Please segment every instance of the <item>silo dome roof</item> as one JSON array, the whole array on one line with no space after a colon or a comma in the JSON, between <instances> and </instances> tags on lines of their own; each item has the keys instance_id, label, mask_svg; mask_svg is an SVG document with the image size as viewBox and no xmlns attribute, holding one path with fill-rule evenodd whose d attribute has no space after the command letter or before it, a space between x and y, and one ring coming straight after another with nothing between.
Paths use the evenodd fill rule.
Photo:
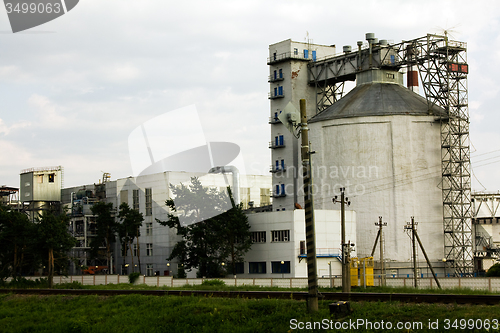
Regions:
<instances>
[{"instance_id":1,"label":"silo dome roof","mask_svg":"<svg viewBox=\"0 0 500 333\"><path fill-rule=\"evenodd\" d=\"M427 102L425 98L398 84L388 83L373 82L360 85L351 90L348 94L322 112L316 115L309 120L310 123L333 119L370 116L397 115L416 115L427 116L432 114L437 116L444 115L444 110L434 105L430 114Z\"/></svg>"}]
</instances>

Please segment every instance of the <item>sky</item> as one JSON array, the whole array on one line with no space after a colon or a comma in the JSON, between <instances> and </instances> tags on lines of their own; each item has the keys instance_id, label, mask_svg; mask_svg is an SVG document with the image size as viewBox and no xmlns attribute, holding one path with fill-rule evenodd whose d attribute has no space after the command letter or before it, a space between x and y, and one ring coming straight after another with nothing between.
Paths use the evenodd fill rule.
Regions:
<instances>
[{"instance_id":1,"label":"sky","mask_svg":"<svg viewBox=\"0 0 500 333\"><path fill-rule=\"evenodd\" d=\"M336 45L339 52L345 44L355 48L357 40L364 40L367 32L396 43L448 30L452 39L467 42L469 71L468 79L472 173L472 190L477 191L496 192L500 190L500 113L498 109L500 66L500 2L495 0L463 1L422 0L286 1L253 1L81 0L75 8L55 20L22 32L12 33L5 7L0 7L0 185L18 187L20 170L33 167L64 166L64 187L97 183L104 172L110 173L113 180L134 175L129 153L129 135L143 124L170 111L195 106L199 119L192 122L196 129L202 128L205 139L210 142L223 141L239 144L248 174L269 174L270 156L268 145L270 138L267 59L269 45L287 39L305 42L307 34L314 44ZM174 139L164 141L165 146L180 144Z\"/></svg>"}]
</instances>

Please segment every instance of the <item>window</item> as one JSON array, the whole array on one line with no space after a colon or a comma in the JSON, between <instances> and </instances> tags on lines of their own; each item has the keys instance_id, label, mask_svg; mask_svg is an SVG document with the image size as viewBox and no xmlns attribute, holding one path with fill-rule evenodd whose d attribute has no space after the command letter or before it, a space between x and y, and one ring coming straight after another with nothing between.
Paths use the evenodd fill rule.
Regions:
<instances>
[{"instance_id":1,"label":"window","mask_svg":"<svg viewBox=\"0 0 500 333\"><path fill-rule=\"evenodd\" d=\"M247 209L249 208L250 196L250 188L247 188L243 187L241 188L240 189L240 201L241 201L243 205L243 209Z\"/></svg>"},{"instance_id":2,"label":"window","mask_svg":"<svg viewBox=\"0 0 500 333\"><path fill-rule=\"evenodd\" d=\"M279 96L283 96L283 86L279 86L278 89L278 94Z\"/></svg>"},{"instance_id":3,"label":"window","mask_svg":"<svg viewBox=\"0 0 500 333\"><path fill-rule=\"evenodd\" d=\"M275 69L273 73L274 75L274 80L278 79L277 78L277 72Z\"/></svg>"},{"instance_id":4,"label":"window","mask_svg":"<svg viewBox=\"0 0 500 333\"><path fill-rule=\"evenodd\" d=\"M304 58L307 59L308 59L308 51L306 48L303 52L304 54Z\"/></svg>"},{"instance_id":5,"label":"window","mask_svg":"<svg viewBox=\"0 0 500 333\"><path fill-rule=\"evenodd\" d=\"M146 246L146 255L149 256L153 256L153 244L151 243L147 243Z\"/></svg>"},{"instance_id":6,"label":"window","mask_svg":"<svg viewBox=\"0 0 500 333\"><path fill-rule=\"evenodd\" d=\"M145 215L148 216L152 216L152 189L150 188L146 188L145 191Z\"/></svg>"},{"instance_id":7,"label":"window","mask_svg":"<svg viewBox=\"0 0 500 333\"><path fill-rule=\"evenodd\" d=\"M38 183L43 183L43 176L45 175L41 174L43 175L38 175L37 179L38 177Z\"/></svg>"},{"instance_id":8,"label":"window","mask_svg":"<svg viewBox=\"0 0 500 333\"><path fill-rule=\"evenodd\" d=\"M270 189L266 188L261 188L260 191L260 207L270 205Z\"/></svg>"},{"instance_id":9,"label":"window","mask_svg":"<svg viewBox=\"0 0 500 333\"><path fill-rule=\"evenodd\" d=\"M272 234L272 242L289 242L290 240L290 230L276 230L271 232Z\"/></svg>"},{"instance_id":10,"label":"window","mask_svg":"<svg viewBox=\"0 0 500 333\"><path fill-rule=\"evenodd\" d=\"M274 89L274 96L277 96L278 95L278 91L276 87Z\"/></svg>"},{"instance_id":11,"label":"window","mask_svg":"<svg viewBox=\"0 0 500 333\"><path fill-rule=\"evenodd\" d=\"M277 54L275 51L273 54L273 59L276 60L277 58Z\"/></svg>"},{"instance_id":12,"label":"window","mask_svg":"<svg viewBox=\"0 0 500 333\"><path fill-rule=\"evenodd\" d=\"M258 231L254 232L251 232L252 243L265 243L266 241L266 231Z\"/></svg>"},{"instance_id":13,"label":"window","mask_svg":"<svg viewBox=\"0 0 500 333\"><path fill-rule=\"evenodd\" d=\"M147 264L146 267L146 275L149 276L153 276L153 264Z\"/></svg>"},{"instance_id":14,"label":"window","mask_svg":"<svg viewBox=\"0 0 500 333\"><path fill-rule=\"evenodd\" d=\"M313 50L312 53L312 57L313 61L316 61L316 51Z\"/></svg>"},{"instance_id":15,"label":"window","mask_svg":"<svg viewBox=\"0 0 500 333\"><path fill-rule=\"evenodd\" d=\"M290 273L290 261L275 261L271 262L272 269L272 273L278 273L283 274Z\"/></svg>"},{"instance_id":16,"label":"window","mask_svg":"<svg viewBox=\"0 0 500 333\"><path fill-rule=\"evenodd\" d=\"M133 190L133 205L132 209L139 210L139 190L137 189L138 190Z\"/></svg>"},{"instance_id":17,"label":"window","mask_svg":"<svg viewBox=\"0 0 500 333\"><path fill-rule=\"evenodd\" d=\"M304 255L306 254L306 250L305 241L300 241L300 255Z\"/></svg>"},{"instance_id":18,"label":"window","mask_svg":"<svg viewBox=\"0 0 500 333\"><path fill-rule=\"evenodd\" d=\"M29 187L31 185L30 182L25 182L25 187Z\"/></svg>"},{"instance_id":19,"label":"window","mask_svg":"<svg viewBox=\"0 0 500 333\"><path fill-rule=\"evenodd\" d=\"M128 190L123 190L121 191L120 192L120 202L123 203L124 203L128 204Z\"/></svg>"},{"instance_id":20,"label":"window","mask_svg":"<svg viewBox=\"0 0 500 333\"><path fill-rule=\"evenodd\" d=\"M282 79L283 78L283 74L282 69L279 69L279 78Z\"/></svg>"},{"instance_id":21,"label":"window","mask_svg":"<svg viewBox=\"0 0 500 333\"><path fill-rule=\"evenodd\" d=\"M244 263L242 262L238 262L236 263L235 264L235 270L234 274L244 274Z\"/></svg>"},{"instance_id":22,"label":"window","mask_svg":"<svg viewBox=\"0 0 500 333\"><path fill-rule=\"evenodd\" d=\"M294 48L294 55L298 55L298 48Z\"/></svg>"},{"instance_id":23,"label":"window","mask_svg":"<svg viewBox=\"0 0 500 333\"><path fill-rule=\"evenodd\" d=\"M146 236L152 236L153 232L153 223L149 222L151 223L146 223Z\"/></svg>"},{"instance_id":24,"label":"window","mask_svg":"<svg viewBox=\"0 0 500 333\"><path fill-rule=\"evenodd\" d=\"M133 244L133 256L137 256L137 244Z\"/></svg>"},{"instance_id":25,"label":"window","mask_svg":"<svg viewBox=\"0 0 500 333\"><path fill-rule=\"evenodd\" d=\"M252 274L265 274L266 272L266 262L249 262L249 273Z\"/></svg>"},{"instance_id":26,"label":"window","mask_svg":"<svg viewBox=\"0 0 500 333\"><path fill-rule=\"evenodd\" d=\"M55 180L55 174L53 173L51 174L49 174L48 177L48 181L49 183L53 183Z\"/></svg>"}]
</instances>

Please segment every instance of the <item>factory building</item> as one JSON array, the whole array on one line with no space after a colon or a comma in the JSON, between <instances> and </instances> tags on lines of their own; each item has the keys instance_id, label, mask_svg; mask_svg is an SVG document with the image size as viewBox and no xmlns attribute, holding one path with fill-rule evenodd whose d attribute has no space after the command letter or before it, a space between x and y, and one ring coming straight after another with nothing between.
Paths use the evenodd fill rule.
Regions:
<instances>
[{"instance_id":1,"label":"factory building","mask_svg":"<svg viewBox=\"0 0 500 333\"><path fill-rule=\"evenodd\" d=\"M442 272L445 268L459 275L471 275L474 267L470 172L470 154L468 134L467 75L466 43L449 40L447 36L431 35L395 44L375 38L374 34L366 33L366 41L357 41L357 51L345 45L341 54L335 54L335 47L308 43L298 43L288 40L269 46L270 112L274 211L294 209L303 205L303 195L300 163L298 123L293 123L293 114L284 111L289 101L298 109L300 99L305 99L309 130L309 147L311 151L314 203L315 209L333 209L332 200L344 187L351 203L350 209L356 211L357 249L359 256L370 256L377 233L375 224L380 218L388 225L383 228L385 260L389 269L406 273L413 260L424 262L422 252L413 255L411 239L405 233L407 223L414 217L419 235L432 263ZM355 87L346 94L344 90L349 82L355 82ZM420 76L423 96L418 95Z\"/></svg>"}]
</instances>

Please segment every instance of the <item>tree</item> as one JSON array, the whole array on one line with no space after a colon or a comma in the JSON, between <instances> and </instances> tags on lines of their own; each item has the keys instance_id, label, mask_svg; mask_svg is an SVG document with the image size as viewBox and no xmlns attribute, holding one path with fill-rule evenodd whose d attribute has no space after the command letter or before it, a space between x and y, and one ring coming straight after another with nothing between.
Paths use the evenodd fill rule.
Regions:
<instances>
[{"instance_id":1,"label":"tree","mask_svg":"<svg viewBox=\"0 0 500 333\"><path fill-rule=\"evenodd\" d=\"M49 288L52 288L53 284L54 267L57 265L60 268L67 268L67 263L69 259L67 254L76 244L76 239L68 232L69 218L66 214L55 215L52 211L44 211L39 219L39 223L35 224L37 229L37 241L38 249L47 256L48 278Z\"/></svg>"},{"instance_id":2,"label":"tree","mask_svg":"<svg viewBox=\"0 0 500 333\"><path fill-rule=\"evenodd\" d=\"M192 177L189 187L182 184L176 188L171 183L170 187L175 197L175 203L173 199L167 199L166 204L170 209L167 221L156 220L161 224L177 230L177 234L181 236L181 240L173 248L168 260L177 259L185 269L197 268L199 277L220 277L225 276L226 272L222 264L231 261L233 274L237 262L241 261L245 253L249 250L251 245L250 228L246 215L242 211L241 203L226 212L223 208L231 198L215 189L204 188L198 178ZM189 223L189 221L198 221L201 217L212 216L199 222ZM178 217L182 217L183 224Z\"/></svg>"},{"instance_id":3,"label":"tree","mask_svg":"<svg viewBox=\"0 0 500 333\"><path fill-rule=\"evenodd\" d=\"M0 207L0 278L5 278L11 276L16 276L29 273L33 271L39 261L39 257L35 251L33 241L36 235L35 229L35 225L31 223L26 215L19 212L11 211L7 211L6 207Z\"/></svg>"},{"instance_id":4,"label":"tree","mask_svg":"<svg viewBox=\"0 0 500 333\"><path fill-rule=\"evenodd\" d=\"M118 234L122 245L125 249L125 254L127 249L130 249L131 258L132 262L132 269L135 273L134 256L132 250L132 245L135 238L139 239L140 233L140 228L144 219L143 215L138 211L130 208L127 203L122 203L119 208L119 217L121 222L118 226ZM140 271L140 254L138 251L139 265L139 273Z\"/></svg>"},{"instance_id":5,"label":"tree","mask_svg":"<svg viewBox=\"0 0 500 333\"><path fill-rule=\"evenodd\" d=\"M92 206L91 210L94 215L97 215L96 222L96 228L97 232L96 237L93 238L90 244L91 249L90 250L91 256L95 258L99 256L100 248L104 244L106 253L107 265L112 275L111 258L111 244L115 242L116 239L115 234L117 231L118 226L112 213L113 208L113 204L111 203L98 202Z\"/></svg>"}]
</instances>

